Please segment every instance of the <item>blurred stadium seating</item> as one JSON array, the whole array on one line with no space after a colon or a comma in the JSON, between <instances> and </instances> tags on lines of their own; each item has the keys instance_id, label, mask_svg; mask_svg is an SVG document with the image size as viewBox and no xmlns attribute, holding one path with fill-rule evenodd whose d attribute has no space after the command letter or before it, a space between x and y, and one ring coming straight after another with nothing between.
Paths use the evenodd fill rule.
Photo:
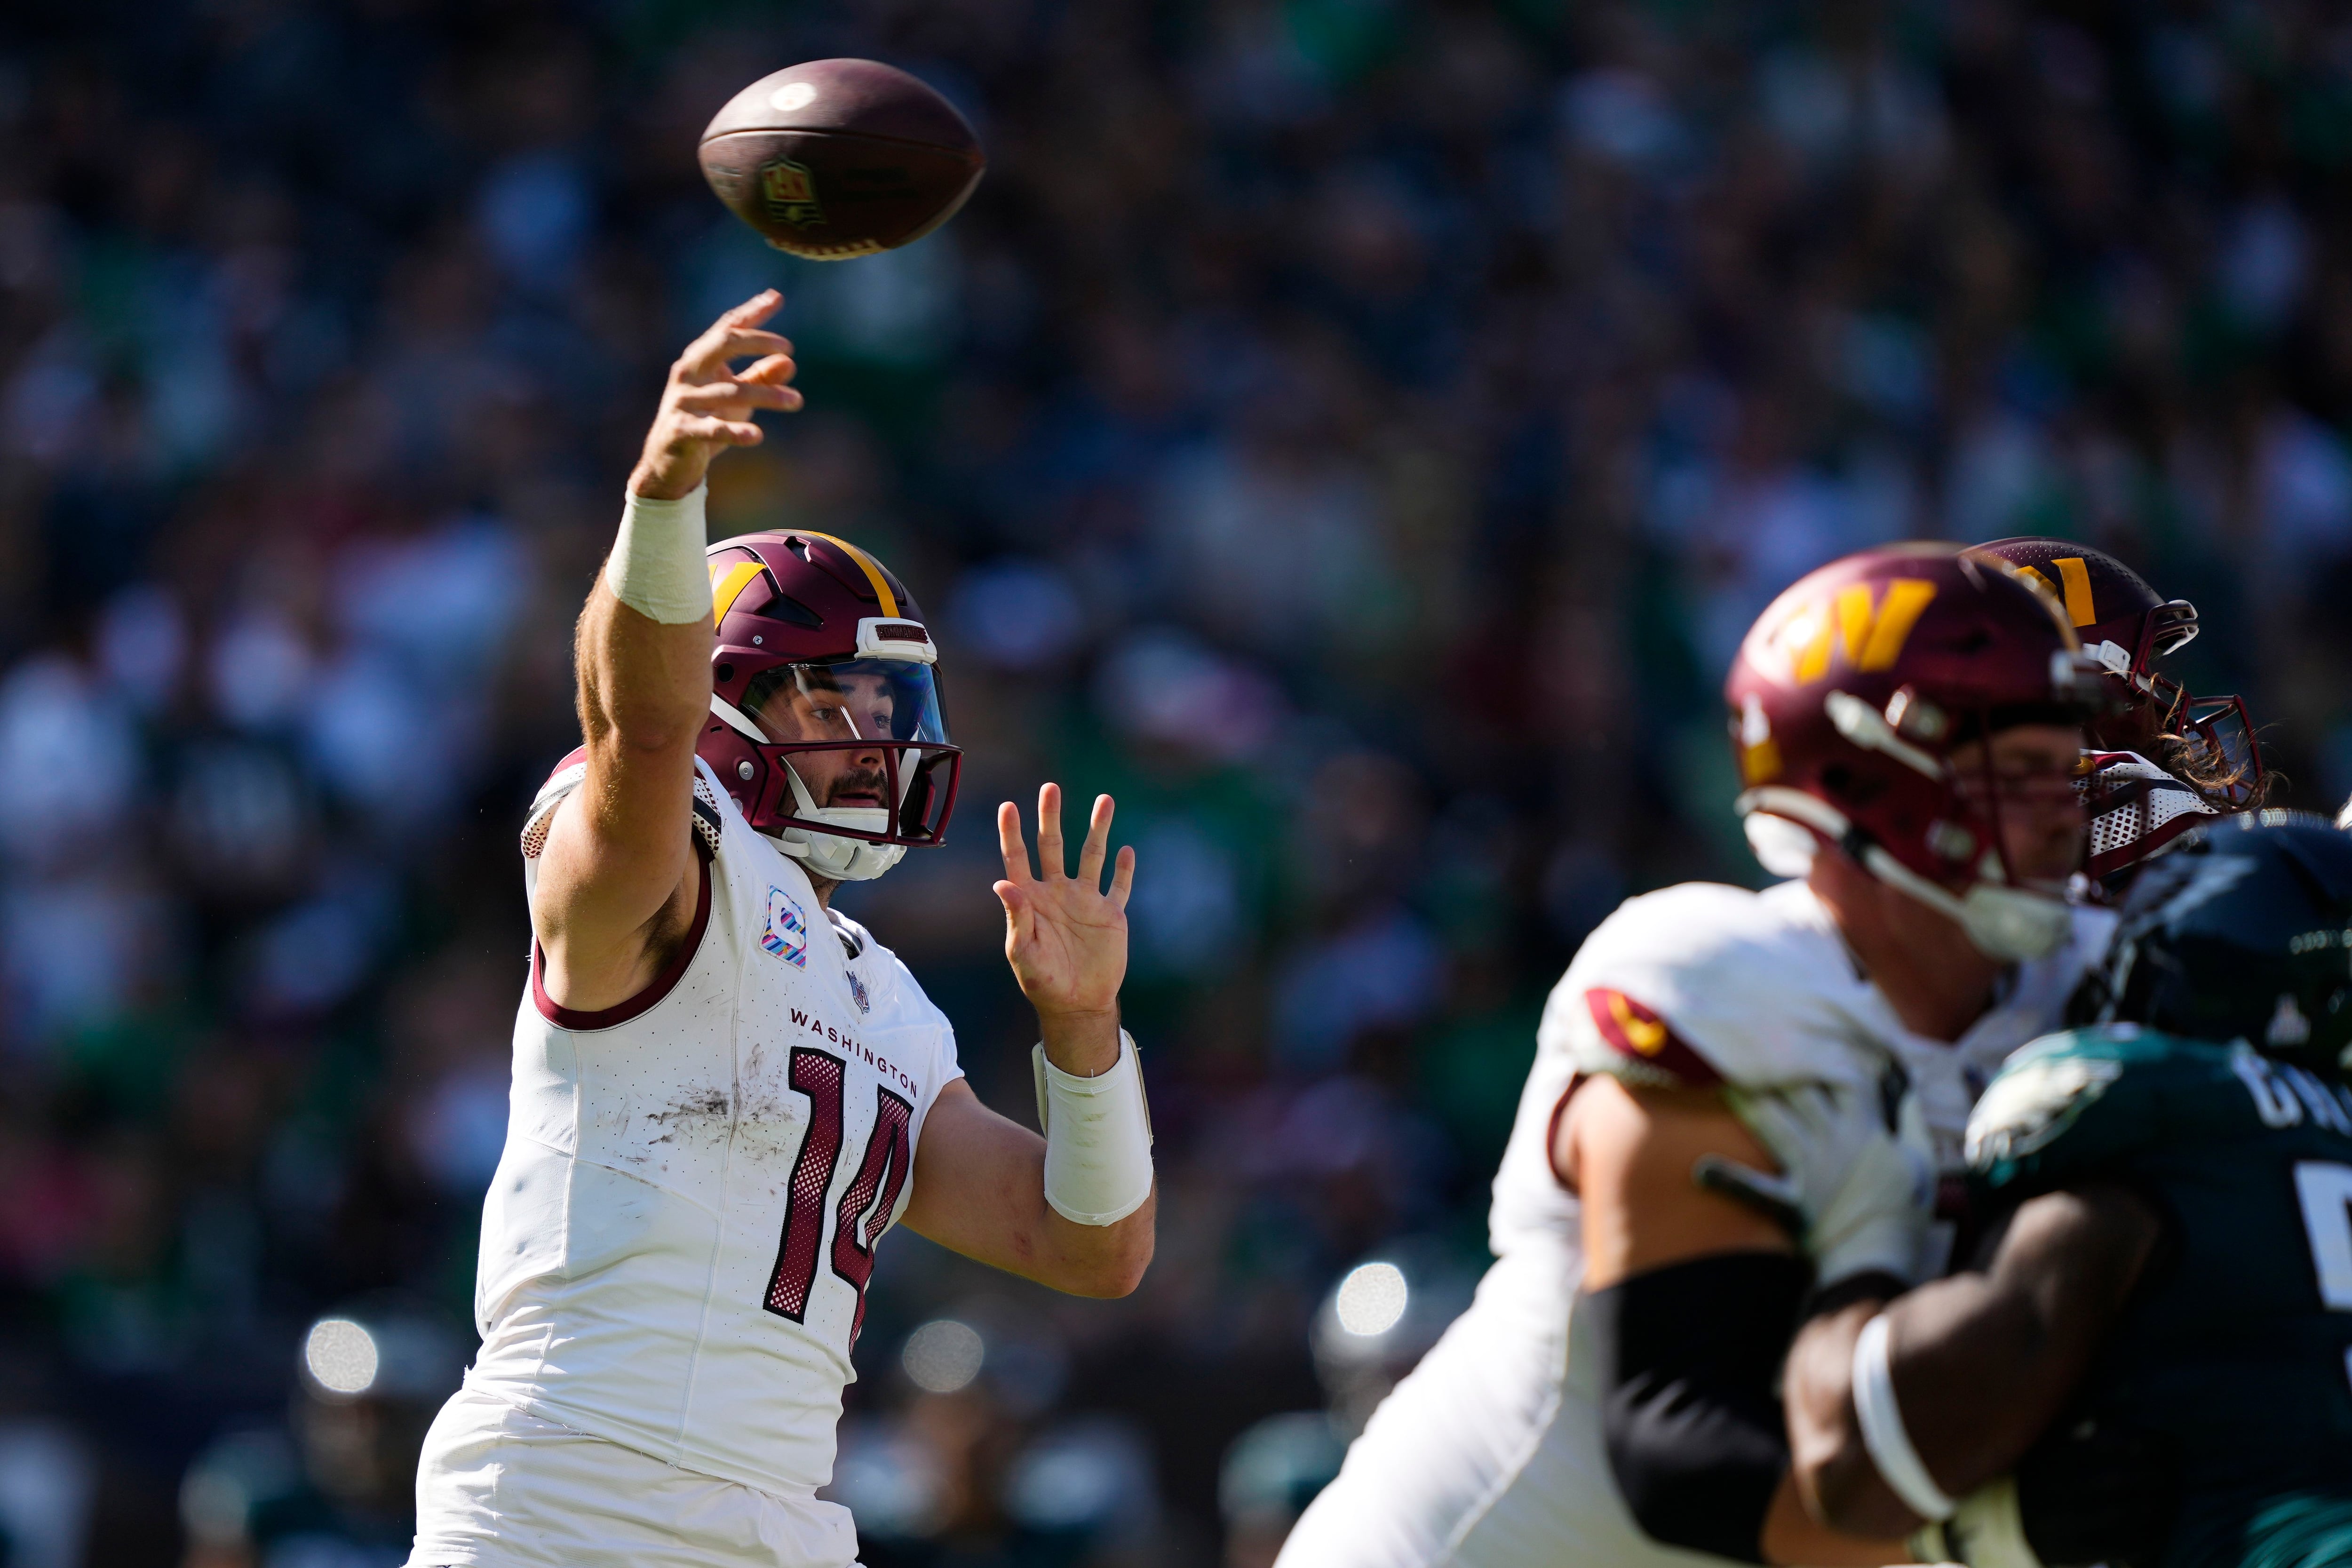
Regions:
<instances>
[{"instance_id":1,"label":"blurred stadium seating","mask_svg":"<svg viewBox=\"0 0 2352 1568\"><path fill-rule=\"evenodd\" d=\"M874 547L937 617L954 733L972 752L953 842L846 898L949 1009L981 1092L1027 1116L1029 1024L1000 962L986 810L1049 777L1114 793L1140 859L1129 1014L1152 1074L1164 1194L1158 1265L1126 1302L1051 1300L900 1235L886 1245L844 1449L872 1566L1219 1563L1218 1466L1253 1422L1319 1405L1307 1327L1341 1271L1385 1246L1478 1265L1485 1196L1546 988L1580 937L1625 893L1696 875L1749 880L1714 688L1739 630L1774 591L1812 563L1873 540L2059 531L2115 550L2205 612L2191 684L2247 690L2294 803L2331 806L2352 784L2352 237L2334 192L2352 163L2352 26L2340 8L2276 0L2218 5L1337 0L695 4L676 0L84 0L0 18L0 1521L13 1565L397 1563L398 1505L297 1373L308 1326L331 1310L464 1332L479 1197L503 1136L506 1048L526 942L513 838L524 801L572 740L568 640L667 359L717 309L779 282L812 407L717 476L713 511L730 529L803 521ZM919 247L833 268L785 262L727 217L698 182L694 136L734 88L793 59L854 53L903 63L958 100L992 155L971 208Z\"/></svg>"}]
</instances>

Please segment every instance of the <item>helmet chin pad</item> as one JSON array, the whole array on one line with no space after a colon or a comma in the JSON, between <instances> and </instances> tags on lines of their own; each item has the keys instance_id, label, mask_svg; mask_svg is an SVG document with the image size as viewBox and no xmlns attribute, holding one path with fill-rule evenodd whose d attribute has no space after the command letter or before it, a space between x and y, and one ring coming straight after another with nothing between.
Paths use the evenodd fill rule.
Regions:
<instances>
[{"instance_id":1,"label":"helmet chin pad","mask_svg":"<svg viewBox=\"0 0 2352 1568\"><path fill-rule=\"evenodd\" d=\"M1856 832L1851 818L1814 795L1785 787L1766 786L1745 792L1737 803L1749 842L1767 869L1779 876L1803 876L1823 845L1840 846L1874 879L1952 919L1980 954L2000 963L2026 962L2046 956L2063 944L2072 931L2072 909L2063 897L1982 876L1960 893L1910 868L1881 845Z\"/></svg>"},{"instance_id":2,"label":"helmet chin pad","mask_svg":"<svg viewBox=\"0 0 2352 1568\"><path fill-rule=\"evenodd\" d=\"M811 874L835 881L863 881L877 878L899 862L907 848L904 845L873 843L797 827L784 827L768 835L782 851L801 860ZM862 827L864 823L843 825Z\"/></svg>"},{"instance_id":3,"label":"helmet chin pad","mask_svg":"<svg viewBox=\"0 0 2352 1568\"><path fill-rule=\"evenodd\" d=\"M1864 868L1885 884L1947 915L1961 927L1970 944L1986 957L2003 963L2027 962L2048 956L2061 946L2072 930L2073 912L2065 899L2012 884L1979 879L1959 895L1909 868L1883 848L1873 844L1863 855Z\"/></svg>"},{"instance_id":4,"label":"helmet chin pad","mask_svg":"<svg viewBox=\"0 0 2352 1568\"><path fill-rule=\"evenodd\" d=\"M905 845L877 842L789 826L771 835L784 852L803 860L809 871L838 882L875 879L898 863L906 852ZM782 770L795 799L794 816L804 820L831 824L858 834L881 834L890 830L892 813L883 807L817 806L796 770L786 761Z\"/></svg>"}]
</instances>

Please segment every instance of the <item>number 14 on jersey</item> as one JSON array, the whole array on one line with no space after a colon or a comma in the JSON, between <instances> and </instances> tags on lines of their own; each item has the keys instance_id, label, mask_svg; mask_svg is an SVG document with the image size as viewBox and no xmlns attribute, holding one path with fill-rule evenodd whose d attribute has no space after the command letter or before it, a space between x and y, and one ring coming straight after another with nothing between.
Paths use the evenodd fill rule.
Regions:
<instances>
[{"instance_id":1,"label":"number 14 on jersey","mask_svg":"<svg viewBox=\"0 0 2352 1568\"><path fill-rule=\"evenodd\" d=\"M844 1151L845 1061L824 1051L801 1047L791 1051L788 1072L789 1087L810 1099L810 1121L793 1169L778 1257L762 1301L764 1309L796 1322L804 1321L823 1247L827 1216L824 1203ZM909 1135L912 1103L877 1084L875 1121L857 1172L845 1189L834 1213L830 1267L856 1291L856 1306L847 1342L853 1347L862 1327L866 1290L875 1265L875 1244L889 1222L911 1163Z\"/></svg>"}]
</instances>

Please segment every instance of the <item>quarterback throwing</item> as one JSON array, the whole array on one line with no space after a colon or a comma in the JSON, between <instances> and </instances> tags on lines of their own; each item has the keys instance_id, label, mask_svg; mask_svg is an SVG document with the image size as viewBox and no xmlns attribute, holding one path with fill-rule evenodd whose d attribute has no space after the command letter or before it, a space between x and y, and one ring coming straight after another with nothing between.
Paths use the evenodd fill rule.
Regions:
<instances>
[{"instance_id":1,"label":"quarterback throwing","mask_svg":"<svg viewBox=\"0 0 2352 1568\"><path fill-rule=\"evenodd\" d=\"M1034 872L1014 805L999 809L1008 962L1040 1020L1036 1076L1044 1138L985 1108L962 1080L950 1025L893 954L829 905L840 883L882 875L912 847L937 844L953 805L960 762L939 697L936 645L905 584L857 545L811 531L761 531L705 548L702 485L716 454L761 440L753 411L797 409L790 342L762 327L782 301L768 292L725 314L677 360L633 476L619 535L578 625L578 704L585 742L540 792L522 837L534 940L530 980L518 1014L509 1139L485 1208L475 1311L484 1345L424 1447L413 1565L844 1568L857 1553L847 1510L821 1499L878 1240L896 1222L968 1256L1074 1294L1117 1297L1133 1289L1152 1254L1154 1203L1148 1120L1134 1046L1118 1025L1133 853L1108 854L1112 802L1099 797L1068 876L1056 785L1040 790Z\"/></svg>"}]
</instances>

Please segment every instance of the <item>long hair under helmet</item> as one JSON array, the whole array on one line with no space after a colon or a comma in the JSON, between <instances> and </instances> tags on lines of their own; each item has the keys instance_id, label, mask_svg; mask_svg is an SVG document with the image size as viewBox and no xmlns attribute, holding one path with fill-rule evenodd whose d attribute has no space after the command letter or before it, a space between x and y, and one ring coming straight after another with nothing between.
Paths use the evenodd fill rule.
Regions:
<instances>
[{"instance_id":1,"label":"long hair under helmet","mask_svg":"<svg viewBox=\"0 0 2352 1568\"><path fill-rule=\"evenodd\" d=\"M961 752L949 740L937 672L937 652L922 612L901 583L867 552L830 535L792 529L742 535L712 544L708 551L716 628L710 717L698 740L697 753L713 768L749 823L817 875L836 880L871 879L898 863L908 847L939 845L954 805Z\"/></svg>"},{"instance_id":2,"label":"long hair under helmet","mask_svg":"<svg viewBox=\"0 0 2352 1568\"><path fill-rule=\"evenodd\" d=\"M2105 701L2101 667L2087 658L2053 595L2004 563L1946 544L1905 544L1857 552L1816 570L1782 593L1744 639L1724 689L1744 790L1736 803L1760 860L1778 875L1801 875L1822 842L1837 847L1874 877L1952 917L1986 955L2009 962L2044 955L2063 942L2072 921L2062 891L2023 885L2006 860L1989 758L1980 778L1965 779L1951 759L1959 747L2020 723L2084 723Z\"/></svg>"},{"instance_id":3,"label":"long hair under helmet","mask_svg":"<svg viewBox=\"0 0 2352 1568\"><path fill-rule=\"evenodd\" d=\"M2258 806L2266 792L2267 775L2255 731L2242 697L2195 695L2155 668L2158 660L2179 650L2199 635L2199 611L2186 599L2164 599L2127 564L2097 548L2054 537L2019 536L1974 547L2032 576L2057 597L2089 656L2105 670L2116 702L2093 728L2083 785L2091 817L2085 870L2103 881L2149 858L2200 822Z\"/></svg>"}]
</instances>

